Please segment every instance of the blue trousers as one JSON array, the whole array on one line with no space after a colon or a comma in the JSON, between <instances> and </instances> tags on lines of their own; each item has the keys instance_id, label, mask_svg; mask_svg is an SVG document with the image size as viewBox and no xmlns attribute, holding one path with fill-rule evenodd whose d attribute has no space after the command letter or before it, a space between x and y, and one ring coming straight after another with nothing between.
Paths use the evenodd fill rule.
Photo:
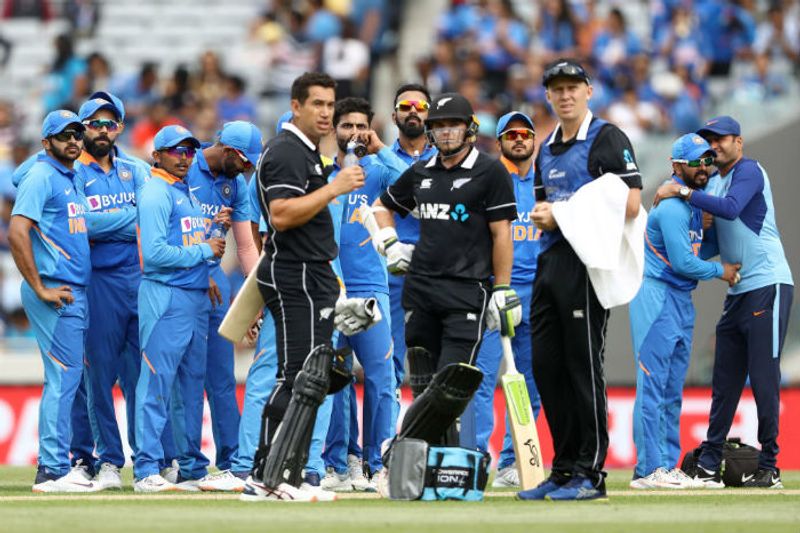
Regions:
<instances>
[{"instance_id":1,"label":"blue trousers","mask_svg":"<svg viewBox=\"0 0 800 533\"><path fill-rule=\"evenodd\" d=\"M462 446L488 451L490 438L494 427L494 410L493 406L498 372L503 356L499 332L486 330L476 360L476 365L484 374L482 382L461 418L461 430L460 441ZM532 364L531 334L529 317L523 313L523 320L515 329L515 335L512 340L515 365L525 379L534 416L538 418L541 402L533 377ZM506 414L506 428L497 468L504 468L514 463L515 457L508 419ZM525 284L512 284L512 288L516 291L521 301L523 309L530 309L532 293L532 282Z\"/></svg>"},{"instance_id":2,"label":"blue trousers","mask_svg":"<svg viewBox=\"0 0 800 533\"><path fill-rule=\"evenodd\" d=\"M72 286L73 303L57 309L39 299L27 282L23 282L21 288L22 303L34 332L44 365L44 383L39 410L39 449L37 461L39 468L59 477L68 474L70 467L70 445L72 438L72 427L73 404L83 373L84 345L88 322L87 302L85 288L78 286ZM47 287L57 287L64 283L52 280L42 280Z\"/></svg>"},{"instance_id":3,"label":"blue trousers","mask_svg":"<svg viewBox=\"0 0 800 533\"><path fill-rule=\"evenodd\" d=\"M372 472L376 472L382 468L380 448L382 442L394 435L393 414L393 405L396 399L395 370L393 366L390 307L389 297L386 293L349 291L347 296L365 298L376 297L384 319L366 331L350 337L340 336L338 346L350 346L364 370L363 432L364 442L363 454ZM358 420L352 413L358 411L353 387L347 387L334 396L334 414L331 419L331 426L327 440L326 463L340 472L347 468L347 454L351 441L358 442Z\"/></svg>"},{"instance_id":4,"label":"blue trousers","mask_svg":"<svg viewBox=\"0 0 800 533\"><path fill-rule=\"evenodd\" d=\"M238 446L232 460L231 468L233 472L249 472L252 468L253 458L259 442L259 434L261 427L263 409L275 385L277 370L277 352L275 344L275 330L274 321L270 312L265 312L263 321L257 342L253 360L246 379L244 402L238 432Z\"/></svg>"},{"instance_id":5,"label":"blue trousers","mask_svg":"<svg viewBox=\"0 0 800 533\"><path fill-rule=\"evenodd\" d=\"M390 275L388 280L390 295L390 305L391 331L393 347L393 358L395 381L397 389L392 414L392 428L396 428L400 412L400 388L403 384L405 372L405 359L407 348L405 338L405 311L402 306L402 295L405 277Z\"/></svg>"},{"instance_id":6,"label":"blue trousers","mask_svg":"<svg viewBox=\"0 0 800 533\"><path fill-rule=\"evenodd\" d=\"M208 330L207 365L205 377L205 388L210 410L213 436L216 448L215 465L221 470L229 469L239 444L240 414L236 398L236 382L234 372L234 348L230 341L220 336L217 330L229 308L231 298L230 281L222 270L218 266L210 268L212 277L219 287L222 297L222 304L216 304L211 310Z\"/></svg>"},{"instance_id":7,"label":"blue trousers","mask_svg":"<svg viewBox=\"0 0 800 533\"><path fill-rule=\"evenodd\" d=\"M670 470L677 465L681 453L679 427L684 383L690 360L695 314L690 291L679 290L659 280L645 277L638 294L630 304L630 321L637 375L633 422L633 437L637 452L637 459L633 478L645 477L660 467Z\"/></svg>"},{"instance_id":8,"label":"blue trousers","mask_svg":"<svg viewBox=\"0 0 800 533\"><path fill-rule=\"evenodd\" d=\"M779 450L777 442L779 419L780 395L780 357L787 330L793 295L792 285L779 284L768 286L741 294L729 295L725 301L723 314L717 325L715 355L712 383L712 401L707 439L702 445L702 452L698 462L705 468L716 470L721 463L722 447L730 429L741 394L748 376L756 404L758 417L758 438L761 448L759 459L759 469L775 469Z\"/></svg>"},{"instance_id":9,"label":"blue trousers","mask_svg":"<svg viewBox=\"0 0 800 533\"><path fill-rule=\"evenodd\" d=\"M167 418L171 416L182 479L199 479L207 474L208 459L200 452L203 412L203 388L206 366L206 356L210 306L207 291L173 287L149 280L142 280L139 291L140 343L142 350L142 361L136 393L136 439L138 446L134 461L134 475L138 480L158 472L164 453L161 441Z\"/></svg>"}]
</instances>

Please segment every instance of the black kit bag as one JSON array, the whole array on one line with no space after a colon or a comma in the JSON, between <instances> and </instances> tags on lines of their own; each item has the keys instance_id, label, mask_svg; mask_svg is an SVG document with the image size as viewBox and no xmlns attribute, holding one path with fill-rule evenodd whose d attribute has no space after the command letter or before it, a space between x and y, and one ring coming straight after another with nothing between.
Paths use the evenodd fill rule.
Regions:
<instances>
[{"instance_id":1,"label":"black kit bag","mask_svg":"<svg viewBox=\"0 0 800 533\"><path fill-rule=\"evenodd\" d=\"M752 446L742 443L739 438L731 438L726 441L723 446L721 470L722 468L722 479L726 487L740 487L748 480L755 475L758 469L759 450ZM681 469L688 475L693 477L696 473L697 462L702 450L702 446L687 452L682 460Z\"/></svg>"}]
</instances>

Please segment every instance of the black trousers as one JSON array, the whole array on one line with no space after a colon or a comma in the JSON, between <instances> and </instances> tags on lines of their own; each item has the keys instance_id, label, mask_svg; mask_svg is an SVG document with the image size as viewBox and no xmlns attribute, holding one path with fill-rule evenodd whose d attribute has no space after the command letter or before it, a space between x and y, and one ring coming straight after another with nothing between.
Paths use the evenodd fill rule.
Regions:
<instances>
[{"instance_id":1,"label":"black trousers","mask_svg":"<svg viewBox=\"0 0 800 533\"><path fill-rule=\"evenodd\" d=\"M608 446L606 387L603 365L603 355L608 313L599 302L590 281L585 267L567 241L561 241L539 256L533 292L531 313L533 373L553 440L555 454L552 470L555 476L562 479L575 475L583 475L598 483L604 478L603 468Z\"/></svg>"},{"instance_id":2,"label":"black trousers","mask_svg":"<svg viewBox=\"0 0 800 533\"><path fill-rule=\"evenodd\" d=\"M486 283L479 281L437 278L416 274L407 274L403 291L402 302L405 313L405 339L408 348L420 347L426 349L431 355L436 363L436 372L449 364L460 363L474 364L485 327L485 310L488 304L490 294Z\"/></svg>"},{"instance_id":3,"label":"black trousers","mask_svg":"<svg viewBox=\"0 0 800 533\"><path fill-rule=\"evenodd\" d=\"M301 369L306 358L315 347L324 344L330 345L332 341L334 312L335 303L339 294L339 284L330 264L326 262L296 262L262 261L257 273L259 289L274 320L276 332L276 344L278 356L277 383L264 409L266 426L262 430L262 443L269 443L288 406L291 397L294 380Z\"/></svg>"}]
</instances>

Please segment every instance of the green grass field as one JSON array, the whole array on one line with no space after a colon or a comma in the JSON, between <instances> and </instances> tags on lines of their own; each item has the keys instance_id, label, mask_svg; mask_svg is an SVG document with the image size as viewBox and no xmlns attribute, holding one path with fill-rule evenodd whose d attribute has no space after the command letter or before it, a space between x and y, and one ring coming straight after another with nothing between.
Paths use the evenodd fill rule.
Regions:
<instances>
[{"instance_id":1,"label":"green grass field","mask_svg":"<svg viewBox=\"0 0 800 533\"><path fill-rule=\"evenodd\" d=\"M694 491L690 493L630 491L627 486L631 471L621 470L610 472L607 485L610 496L606 502L559 503L514 501L512 492L491 492L484 502L392 502L370 496L317 504L243 503L228 494L142 495L134 494L127 477L128 487L122 491L85 495L34 495L30 491L35 469L28 467L1 467L0 472L0 531L6 533L27 532L151 532L164 531L198 533L211 532L260 532L285 531L323 533L372 531L393 532L536 532L543 531L603 533L621 531L652 533L737 532L800 532L800 472L783 472L784 491L728 489L721 491Z\"/></svg>"}]
</instances>

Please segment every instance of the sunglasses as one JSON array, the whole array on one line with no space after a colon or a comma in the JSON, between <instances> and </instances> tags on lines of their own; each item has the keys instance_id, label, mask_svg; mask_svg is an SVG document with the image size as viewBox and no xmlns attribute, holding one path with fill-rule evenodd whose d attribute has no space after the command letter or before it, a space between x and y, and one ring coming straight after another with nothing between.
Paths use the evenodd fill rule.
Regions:
<instances>
[{"instance_id":1,"label":"sunglasses","mask_svg":"<svg viewBox=\"0 0 800 533\"><path fill-rule=\"evenodd\" d=\"M578 78L588 82L589 76L583 68L577 65L566 63L560 63L546 70L543 75L543 84L546 86L554 77L563 76Z\"/></svg>"},{"instance_id":2,"label":"sunglasses","mask_svg":"<svg viewBox=\"0 0 800 533\"><path fill-rule=\"evenodd\" d=\"M419 112L427 111L430 106L429 102L420 100L403 100L396 103L395 110L403 112L410 112L412 108Z\"/></svg>"},{"instance_id":3,"label":"sunglasses","mask_svg":"<svg viewBox=\"0 0 800 533\"><path fill-rule=\"evenodd\" d=\"M60 133L50 136L60 142L66 142L73 138L78 141L83 140L84 136L84 131L80 130L69 129L61 131Z\"/></svg>"},{"instance_id":4,"label":"sunglasses","mask_svg":"<svg viewBox=\"0 0 800 533\"><path fill-rule=\"evenodd\" d=\"M99 130L105 128L109 132L115 132L119 129L120 125L118 122L110 119L96 119L92 120L86 120L81 123L90 129L95 130Z\"/></svg>"},{"instance_id":5,"label":"sunglasses","mask_svg":"<svg viewBox=\"0 0 800 533\"><path fill-rule=\"evenodd\" d=\"M245 168L249 168L253 165L252 164L243 152L235 148L231 148L239 157L242 161L245 167Z\"/></svg>"},{"instance_id":6,"label":"sunglasses","mask_svg":"<svg viewBox=\"0 0 800 533\"><path fill-rule=\"evenodd\" d=\"M709 156L694 160L674 160L674 162L683 163L692 168L696 168L702 166L710 166L714 164L715 157Z\"/></svg>"},{"instance_id":7,"label":"sunglasses","mask_svg":"<svg viewBox=\"0 0 800 533\"><path fill-rule=\"evenodd\" d=\"M505 131L500 134L501 141L515 141L519 139L524 140L530 140L534 138L535 134L533 130L525 128L521 128L517 129L510 129Z\"/></svg>"},{"instance_id":8,"label":"sunglasses","mask_svg":"<svg viewBox=\"0 0 800 533\"><path fill-rule=\"evenodd\" d=\"M172 157L179 158L185 155L188 159L192 159L195 155L196 151L196 148L192 146L176 146L162 150Z\"/></svg>"}]
</instances>

